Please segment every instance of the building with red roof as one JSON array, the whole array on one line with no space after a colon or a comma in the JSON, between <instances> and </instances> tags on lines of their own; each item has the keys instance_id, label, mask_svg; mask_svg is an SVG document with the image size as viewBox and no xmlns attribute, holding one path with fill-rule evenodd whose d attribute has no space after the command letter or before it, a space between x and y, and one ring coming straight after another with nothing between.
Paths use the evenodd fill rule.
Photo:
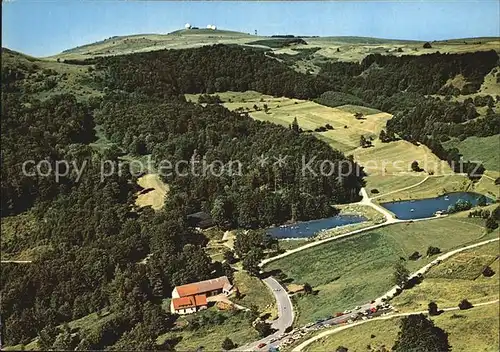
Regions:
<instances>
[{"instance_id":1,"label":"building with red roof","mask_svg":"<svg viewBox=\"0 0 500 352\"><path fill-rule=\"evenodd\" d=\"M177 314L189 314L207 308L207 297L214 296L220 294L230 294L233 286L225 275L221 277L179 286L176 286L172 292L171 308L171 312Z\"/></svg>"}]
</instances>

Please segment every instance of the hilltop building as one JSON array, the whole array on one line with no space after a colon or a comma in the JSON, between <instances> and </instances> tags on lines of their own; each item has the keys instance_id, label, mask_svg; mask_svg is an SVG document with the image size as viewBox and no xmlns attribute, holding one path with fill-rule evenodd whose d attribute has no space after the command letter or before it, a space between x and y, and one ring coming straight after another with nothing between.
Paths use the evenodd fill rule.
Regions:
<instances>
[{"instance_id":1,"label":"hilltop building","mask_svg":"<svg viewBox=\"0 0 500 352\"><path fill-rule=\"evenodd\" d=\"M226 275L221 277L184 285L180 286L176 286L172 292L171 308L171 312L177 314L189 314L208 308L207 297L209 297L221 294L229 295L233 287Z\"/></svg>"}]
</instances>

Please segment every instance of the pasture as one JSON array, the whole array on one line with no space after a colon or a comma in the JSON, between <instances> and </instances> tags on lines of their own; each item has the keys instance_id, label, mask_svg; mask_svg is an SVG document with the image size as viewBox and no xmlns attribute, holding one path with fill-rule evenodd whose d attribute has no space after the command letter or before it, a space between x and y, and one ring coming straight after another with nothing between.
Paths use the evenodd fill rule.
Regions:
<instances>
[{"instance_id":1,"label":"pasture","mask_svg":"<svg viewBox=\"0 0 500 352\"><path fill-rule=\"evenodd\" d=\"M448 259L439 265L432 268L428 273L424 275L425 279L422 283L409 290L404 291L392 300L392 304L401 311L425 310L430 301L436 302L439 307L447 307L456 305L464 298L476 303L492 301L499 298L498 292L500 272L499 257L499 242L493 243L462 252ZM491 267L496 274L491 277L485 277L481 274L483 269L487 265Z\"/></svg>"},{"instance_id":2,"label":"pasture","mask_svg":"<svg viewBox=\"0 0 500 352\"><path fill-rule=\"evenodd\" d=\"M483 306L464 311L456 311L446 312L441 315L432 318L434 324L449 333L449 342L454 351L467 352L498 352L499 344L498 332L499 328L498 312L499 308L498 304ZM396 317L388 320L375 320L337 333L318 340L305 348L304 351L333 351L339 346L343 346L352 351L366 351L368 344L373 351L380 349L384 346L389 351L397 338L401 318Z\"/></svg>"},{"instance_id":3,"label":"pasture","mask_svg":"<svg viewBox=\"0 0 500 352\"><path fill-rule=\"evenodd\" d=\"M333 108L324 106L311 101L270 96L254 92L224 92L218 94L223 102L225 107L231 110L243 109L243 111L248 111L251 117L257 120L270 122L289 127L296 118L300 128L306 131L313 131L317 128L324 127L328 124L334 128L323 132L310 132L326 142L336 149L346 152L357 149L361 135L376 138L392 115L381 112L375 113L371 110L372 114L365 116L360 119L355 118L354 113L366 111L365 107L350 106L342 108ZM186 100L197 101L199 95L192 95L186 94ZM266 112L264 108L264 104L269 108Z\"/></svg>"},{"instance_id":4,"label":"pasture","mask_svg":"<svg viewBox=\"0 0 500 352\"><path fill-rule=\"evenodd\" d=\"M454 140L449 141L444 144L447 148L456 147L466 160L479 161L484 165L487 170L496 171L500 171L500 155L498 151L500 150L500 134L487 137L474 137L476 136L469 137L462 141Z\"/></svg>"},{"instance_id":5,"label":"pasture","mask_svg":"<svg viewBox=\"0 0 500 352\"><path fill-rule=\"evenodd\" d=\"M425 254L429 245L439 247L443 253L461 246L498 236L498 232L486 234L483 227L483 220L467 218L465 213L439 219L421 222L396 224L311 248L280 259L265 266L264 270L268 271L281 270L288 281L300 284L308 283L318 292L314 295L304 295L294 297L297 314L297 326L301 325L369 301L383 294L392 287L391 279L395 262L402 257L407 258L415 251ZM431 259L423 257L419 260L406 262L408 267L412 272L426 265Z\"/></svg>"},{"instance_id":6,"label":"pasture","mask_svg":"<svg viewBox=\"0 0 500 352\"><path fill-rule=\"evenodd\" d=\"M221 350L221 343L227 336L235 343L240 346L253 341L258 340L258 333L251 325L248 319L243 312L239 311L238 313L222 313L228 317L225 321L220 324L205 324L200 329L194 330L185 329L167 332L157 338L157 344L162 344L169 340L178 341L175 345L175 350L184 351L193 351L202 346L205 351L216 351ZM180 319L190 320L201 313ZM216 308L211 308L203 313L211 311L215 313Z\"/></svg>"}]
</instances>

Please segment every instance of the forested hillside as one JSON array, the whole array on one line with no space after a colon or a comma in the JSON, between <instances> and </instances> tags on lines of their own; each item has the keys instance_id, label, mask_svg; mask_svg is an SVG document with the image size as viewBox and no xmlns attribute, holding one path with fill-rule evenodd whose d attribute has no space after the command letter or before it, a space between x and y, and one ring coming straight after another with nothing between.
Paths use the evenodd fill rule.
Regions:
<instances>
[{"instance_id":1,"label":"forested hillside","mask_svg":"<svg viewBox=\"0 0 500 352\"><path fill-rule=\"evenodd\" d=\"M220 45L193 49L162 51L63 63L63 67L74 70L75 63L85 69L85 79L74 81L98 92L60 95L64 79L34 62L2 70L2 216L29 215L35 226L30 231L21 229L13 236L2 240L2 250L13 253L38 247L44 249L32 264L2 264L1 301L2 323L6 344L27 343L38 336L41 349L124 349L130 346L146 350L156 349L155 339L160 334L174 328L175 319L160 308L161 299L169 295L173 286L224 274L221 263L213 263L204 250L207 240L187 225L186 214L202 210L210 213L222 228L260 228L289 221L324 217L336 214L335 204L356 201L363 182L363 172L352 160L295 126L288 128L253 120L244 112L231 112L218 104L195 104L187 102L182 94L254 90L262 93L305 99L317 99L324 104L353 104L370 106L396 115L387 125L387 139L401 138L428 145L440 158L455 162L459 157L457 149L445 150L441 143L451 137L486 136L499 133L499 116L492 104L493 98L454 102L428 96L432 94L457 94L456 90L442 87L459 73L468 82L460 92L475 92L488 72L497 64L498 56L493 52L455 55L437 54L396 58L373 55L358 63L328 63L317 76L297 73L285 64L258 51ZM161 213L134 206L135 178L128 170L101 179L101 164L107 159L117 167L123 153L134 159L150 154L158 167L163 159L175 164L180 160L239 161L242 166L241 175L192 175L187 164L181 168L186 176L164 175L170 189L165 208ZM30 177L22 174L22 163L27 160L46 160L50 166L63 159L86 167L78 182L73 172L57 181L52 177ZM101 310L110 312L104 324L91 334L84 331L72 331L63 324ZM301 172L303 156L306 160L317 157L310 167L316 171L323 160L334 162L333 173L325 177ZM101 150L92 147L97 125L118 148ZM485 104L490 107L486 115L478 117L477 107ZM274 163L279 156L288 156L282 165ZM162 349L170 349L175 342L169 341Z\"/></svg>"}]
</instances>

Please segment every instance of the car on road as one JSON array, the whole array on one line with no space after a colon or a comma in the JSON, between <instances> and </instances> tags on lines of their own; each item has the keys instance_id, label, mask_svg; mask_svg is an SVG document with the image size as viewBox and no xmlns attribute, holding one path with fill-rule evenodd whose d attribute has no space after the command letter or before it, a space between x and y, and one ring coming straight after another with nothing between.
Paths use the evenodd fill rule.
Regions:
<instances>
[{"instance_id":1,"label":"car on road","mask_svg":"<svg viewBox=\"0 0 500 352\"><path fill-rule=\"evenodd\" d=\"M261 349L262 348L266 346L266 343L261 343L259 344L258 344L257 348Z\"/></svg>"},{"instance_id":2,"label":"car on road","mask_svg":"<svg viewBox=\"0 0 500 352\"><path fill-rule=\"evenodd\" d=\"M358 306L357 306L353 309L358 310L362 307Z\"/></svg>"},{"instance_id":3,"label":"car on road","mask_svg":"<svg viewBox=\"0 0 500 352\"><path fill-rule=\"evenodd\" d=\"M335 317L339 317L347 313L338 312L336 314L335 312Z\"/></svg>"},{"instance_id":4,"label":"car on road","mask_svg":"<svg viewBox=\"0 0 500 352\"><path fill-rule=\"evenodd\" d=\"M277 341L279 339L277 338L272 338L269 342L269 343L273 343Z\"/></svg>"}]
</instances>

